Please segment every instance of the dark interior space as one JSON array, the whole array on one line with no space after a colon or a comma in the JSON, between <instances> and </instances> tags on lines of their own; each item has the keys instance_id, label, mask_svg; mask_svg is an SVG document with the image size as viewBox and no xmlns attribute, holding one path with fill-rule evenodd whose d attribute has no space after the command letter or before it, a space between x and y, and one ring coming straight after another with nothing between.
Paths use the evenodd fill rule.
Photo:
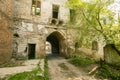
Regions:
<instances>
[{"instance_id":1,"label":"dark interior space","mask_svg":"<svg viewBox=\"0 0 120 80\"><path fill-rule=\"evenodd\" d=\"M51 43L52 49L52 54L59 54L59 40L56 35L52 34L47 37L47 41Z\"/></svg>"},{"instance_id":2,"label":"dark interior space","mask_svg":"<svg viewBox=\"0 0 120 80\"><path fill-rule=\"evenodd\" d=\"M59 10L59 6L55 5L53 5L53 11L52 15L53 13L53 18L58 19Z\"/></svg>"},{"instance_id":3,"label":"dark interior space","mask_svg":"<svg viewBox=\"0 0 120 80\"><path fill-rule=\"evenodd\" d=\"M58 19L58 12L53 11L53 18Z\"/></svg>"},{"instance_id":4,"label":"dark interior space","mask_svg":"<svg viewBox=\"0 0 120 80\"><path fill-rule=\"evenodd\" d=\"M35 50L36 44L28 44L28 59L35 59Z\"/></svg>"}]
</instances>

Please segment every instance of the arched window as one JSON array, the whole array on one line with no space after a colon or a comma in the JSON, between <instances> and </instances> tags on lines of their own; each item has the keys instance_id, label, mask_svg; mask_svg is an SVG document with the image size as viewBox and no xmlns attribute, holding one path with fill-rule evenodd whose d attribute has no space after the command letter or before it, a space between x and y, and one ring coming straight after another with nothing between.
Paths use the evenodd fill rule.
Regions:
<instances>
[{"instance_id":1,"label":"arched window","mask_svg":"<svg viewBox=\"0 0 120 80\"><path fill-rule=\"evenodd\" d=\"M98 42L97 41L93 41L92 44L92 50L98 50Z\"/></svg>"}]
</instances>

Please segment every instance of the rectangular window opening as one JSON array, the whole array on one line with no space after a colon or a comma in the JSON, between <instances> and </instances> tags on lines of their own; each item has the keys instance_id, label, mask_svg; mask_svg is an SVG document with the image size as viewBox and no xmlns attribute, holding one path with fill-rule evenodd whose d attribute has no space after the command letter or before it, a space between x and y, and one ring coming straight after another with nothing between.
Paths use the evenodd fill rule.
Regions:
<instances>
[{"instance_id":1,"label":"rectangular window opening","mask_svg":"<svg viewBox=\"0 0 120 80\"><path fill-rule=\"evenodd\" d=\"M59 10L59 6L57 5L53 5L53 14L52 12L53 16L52 17L56 19L58 19Z\"/></svg>"},{"instance_id":2,"label":"rectangular window opening","mask_svg":"<svg viewBox=\"0 0 120 80\"><path fill-rule=\"evenodd\" d=\"M41 11L41 4L40 0L32 0L32 15L40 15Z\"/></svg>"}]
</instances>

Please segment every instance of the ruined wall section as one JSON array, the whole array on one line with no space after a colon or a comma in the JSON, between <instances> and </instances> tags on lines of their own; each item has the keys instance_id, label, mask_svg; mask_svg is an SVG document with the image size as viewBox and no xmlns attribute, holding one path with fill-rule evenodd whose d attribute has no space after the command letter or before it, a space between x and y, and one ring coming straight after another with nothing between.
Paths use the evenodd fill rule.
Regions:
<instances>
[{"instance_id":1,"label":"ruined wall section","mask_svg":"<svg viewBox=\"0 0 120 80\"><path fill-rule=\"evenodd\" d=\"M104 38L103 37L99 35L100 36L96 36L90 37L92 36L87 36L87 37L82 35L82 33L78 30L70 28L69 30L68 28L67 35L67 44L68 52L69 54L74 56L75 55L85 57L91 57L97 60L104 59L104 52L103 47L107 44L104 42ZM82 40L82 43L78 43L77 47L75 47L77 42L81 41L79 40ZM89 40L89 45L86 46L84 43L88 41ZM98 43L93 46L92 43L93 41L94 43L94 41ZM92 49L92 47L95 47L95 49ZM88 40L86 40L87 38ZM81 37L82 36L84 37Z\"/></svg>"},{"instance_id":2,"label":"ruined wall section","mask_svg":"<svg viewBox=\"0 0 120 80\"><path fill-rule=\"evenodd\" d=\"M26 0L28 1L24 0L15 0L15 10L14 11L15 15L14 13L15 18L17 18L31 20L34 22L36 22L44 24L49 24L50 22L51 17L52 19L52 5L58 5L59 7L59 20L65 21L63 22L66 23L69 21L69 17L70 13L69 10L66 5L67 1L68 0L41 0L41 14L39 15L32 15L32 0Z\"/></svg>"},{"instance_id":3,"label":"ruined wall section","mask_svg":"<svg viewBox=\"0 0 120 80\"><path fill-rule=\"evenodd\" d=\"M14 28L15 26L14 35L14 57L18 59L28 59L28 44L35 44L36 46L35 54L35 58L39 58L45 56L46 39L48 35L50 35L52 32L57 31L61 32L65 34L64 36L66 36L66 30L63 29L66 27L62 26L52 25L50 24L50 20L52 17L52 5L59 5L59 19L64 21L64 23L67 23L69 20L69 10L65 5L67 2L67 0L41 0L41 12L40 16L38 15L32 15L31 11L32 5L32 0L15 0L14 18Z\"/></svg>"},{"instance_id":4,"label":"ruined wall section","mask_svg":"<svg viewBox=\"0 0 120 80\"><path fill-rule=\"evenodd\" d=\"M18 35L13 37L15 37L14 44L14 57L17 59L28 59L28 51L29 47L28 44L34 44L36 45L35 54L35 58L39 58L44 57L46 52L45 50L46 44L46 40L49 35L54 32L57 31L61 33L65 39L66 40L67 40L66 29L61 28L57 28L57 29L53 27L54 28L50 28L53 26L48 25L44 25L35 23L31 23L23 20L21 23L18 21L15 22L17 23L13 25L17 28L16 29L14 32L15 36L16 34ZM66 52L67 54L67 51Z\"/></svg>"},{"instance_id":5,"label":"ruined wall section","mask_svg":"<svg viewBox=\"0 0 120 80\"><path fill-rule=\"evenodd\" d=\"M0 0L0 64L3 63L4 63L11 59L12 55L12 52L13 49L12 46L13 48L12 43L13 36L12 38L13 23L13 10L14 4L13 0Z\"/></svg>"},{"instance_id":6,"label":"ruined wall section","mask_svg":"<svg viewBox=\"0 0 120 80\"><path fill-rule=\"evenodd\" d=\"M18 22L20 21L16 21L14 25L16 27L16 31L15 29L14 34L17 34L17 36L15 36L14 45L14 57L18 59L27 59L28 57L28 44L35 44L36 45L36 49L35 52L36 50L35 58L40 58L43 54L42 50L43 52L43 50L40 49L44 47L41 47L41 43L39 42L46 43L41 41L43 41L43 34L42 36L43 32L41 31L37 31L41 29L42 29L43 26L35 23L32 23L24 21ZM41 26L41 28L38 27ZM18 25L15 25L16 24Z\"/></svg>"}]
</instances>

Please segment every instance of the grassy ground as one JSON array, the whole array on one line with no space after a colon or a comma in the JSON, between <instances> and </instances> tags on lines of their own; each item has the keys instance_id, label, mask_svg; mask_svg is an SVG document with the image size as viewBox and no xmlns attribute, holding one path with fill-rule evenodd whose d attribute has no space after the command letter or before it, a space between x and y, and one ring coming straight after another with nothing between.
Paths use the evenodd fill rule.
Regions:
<instances>
[{"instance_id":1,"label":"grassy ground","mask_svg":"<svg viewBox=\"0 0 120 80\"><path fill-rule=\"evenodd\" d=\"M30 72L26 72L20 73L10 77L8 80L44 80L44 77L43 77L39 75L36 74L39 74L39 70L37 69L34 70Z\"/></svg>"},{"instance_id":2,"label":"grassy ground","mask_svg":"<svg viewBox=\"0 0 120 80\"><path fill-rule=\"evenodd\" d=\"M103 65L98 68L96 74L95 72L96 76L97 77L98 77L102 79L105 78L112 80L120 80L120 67L113 66L106 64Z\"/></svg>"},{"instance_id":3,"label":"grassy ground","mask_svg":"<svg viewBox=\"0 0 120 80\"><path fill-rule=\"evenodd\" d=\"M76 66L81 66L86 67L90 65L95 63L95 61L94 60L90 58L85 58L79 57L73 56L75 57L70 57L70 63L74 64Z\"/></svg>"},{"instance_id":4,"label":"grassy ground","mask_svg":"<svg viewBox=\"0 0 120 80\"><path fill-rule=\"evenodd\" d=\"M48 67L48 59L46 57L44 60L44 80L49 80L49 73L48 70L49 72Z\"/></svg>"},{"instance_id":5,"label":"grassy ground","mask_svg":"<svg viewBox=\"0 0 120 80\"><path fill-rule=\"evenodd\" d=\"M44 64L44 72L42 71L42 69L40 68L40 62L38 63L37 68L29 72L23 72L23 73L19 73L12 76L7 77L1 80L49 80L49 75L48 75L48 61L47 61L47 58L44 59L44 62L45 64ZM43 74L44 73L44 74Z\"/></svg>"},{"instance_id":6,"label":"grassy ground","mask_svg":"<svg viewBox=\"0 0 120 80\"><path fill-rule=\"evenodd\" d=\"M100 65L99 63L101 62L97 62L97 64L100 66L92 73L91 74L91 75L95 75L95 77L103 79L108 78L106 79L115 80L120 80L120 67L116 66L109 65L104 63L105 64ZM70 63L78 67L86 68L87 67L91 65L96 64L96 63L93 59L87 58L78 57L74 56L76 57L70 57L69 60L70 58Z\"/></svg>"}]
</instances>

